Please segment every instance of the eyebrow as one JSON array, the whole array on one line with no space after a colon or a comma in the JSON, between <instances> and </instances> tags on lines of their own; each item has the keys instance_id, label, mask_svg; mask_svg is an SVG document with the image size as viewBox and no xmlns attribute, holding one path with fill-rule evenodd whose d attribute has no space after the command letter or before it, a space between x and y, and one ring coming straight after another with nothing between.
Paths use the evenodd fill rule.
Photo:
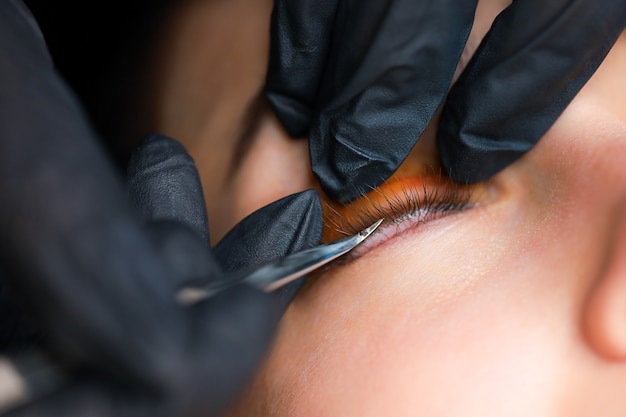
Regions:
<instances>
[{"instance_id":1,"label":"eyebrow","mask_svg":"<svg viewBox=\"0 0 626 417\"><path fill-rule=\"evenodd\" d=\"M236 137L235 146L228 173L226 179L232 178L241 165L245 157L249 152L254 142L255 135L259 128L263 117L269 109L269 104L265 96L263 87L247 104L242 117L238 136Z\"/></svg>"}]
</instances>

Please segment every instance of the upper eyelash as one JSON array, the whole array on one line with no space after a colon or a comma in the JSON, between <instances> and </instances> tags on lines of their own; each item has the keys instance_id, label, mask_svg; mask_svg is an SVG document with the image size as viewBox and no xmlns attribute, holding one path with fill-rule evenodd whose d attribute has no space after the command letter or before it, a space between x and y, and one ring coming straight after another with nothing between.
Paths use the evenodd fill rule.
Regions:
<instances>
[{"instance_id":1,"label":"upper eyelash","mask_svg":"<svg viewBox=\"0 0 626 417\"><path fill-rule=\"evenodd\" d=\"M358 208L350 217L342 216L331 204L326 204L327 212L325 220L327 226L345 235L352 235L367 227L382 218L385 224L401 222L410 218L418 224L429 220L433 220L447 213L461 211L472 206L472 192L470 188L459 186L422 185L421 192L414 186L403 186L401 192L389 191L383 192L377 189L372 190L384 198L385 205L380 204L364 193L359 197L367 200L367 204Z\"/></svg>"}]
</instances>

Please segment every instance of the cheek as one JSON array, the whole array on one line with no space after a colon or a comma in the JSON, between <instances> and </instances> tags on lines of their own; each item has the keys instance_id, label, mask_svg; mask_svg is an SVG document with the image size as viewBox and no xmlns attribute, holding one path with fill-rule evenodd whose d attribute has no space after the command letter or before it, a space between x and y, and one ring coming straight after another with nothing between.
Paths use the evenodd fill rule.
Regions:
<instances>
[{"instance_id":1,"label":"cheek","mask_svg":"<svg viewBox=\"0 0 626 417\"><path fill-rule=\"evenodd\" d=\"M477 416L492 415L548 415L566 382L570 328L558 327L568 319L569 310L558 300L565 294L556 281L542 275L541 248L506 238L479 241L473 228L451 222L405 240L400 240L357 261L322 277L294 302L286 314L278 341L264 377L273 397L282 399L284 415L329 415L407 415ZM494 212L480 215L485 225L502 221ZM520 268L532 259L537 266L531 270ZM494 231L486 230L485 235L499 235Z\"/></svg>"},{"instance_id":2,"label":"cheek","mask_svg":"<svg viewBox=\"0 0 626 417\"><path fill-rule=\"evenodd\" d=\"M332 311L332 317L318 310L315 317L301 321L297 314L286 321L274 361L270 363L267 374L277 398L287 399L292 415L307 415L305 410L311 410L311 415L409 416L418 415L480 416L489 415L525 416L530 415L548 415L543 412L552 406L548 399L557 397L558 375L563 375L562 350L551 342L552 336L536 315L525 315L496 290L482 292L470 302L448 305L428 315L417 314L418 309L395 308L389 305L382 307L375 302L362 299L360 305L350 305L348 311Z\"/></svg>"},{"instance_id":3,"label":"cheek","mask_svg":"<svg viewBox=\"0 0 626 417\"><path fill-rule=\"evenodd\" d=\"M500 176L501 196L483 209L471 210L420 228L419 233L399 237L350 264L327 272L298 296L285 315L280 335L256 394L281 401L271 415L345 415L434 415L449 416L520 415L573 415L599 401L597 364L581 342L578 319L589 283L600 265L608 220L590 212L606 191L571 166L554 169L560 164L544 155L564 156L556 138L548 135L533 154ZM575 134L556 127L568 140L566 164L577 164Z\"/></svg>"}]
</instances>

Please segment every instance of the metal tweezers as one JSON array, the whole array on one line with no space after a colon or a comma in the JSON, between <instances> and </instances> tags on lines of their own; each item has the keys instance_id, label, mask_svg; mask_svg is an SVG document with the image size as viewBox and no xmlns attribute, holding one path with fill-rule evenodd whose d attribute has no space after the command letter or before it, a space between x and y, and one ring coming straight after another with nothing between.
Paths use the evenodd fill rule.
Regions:
<instances>
[{"instance_id":1,"label":"metal tweezers","mask_svg":"<svg viewBox=\"0 0 626 417\"><path fill-rule=\"evenodd\" d=\"M355 235L333 242L292 254L278 261L270 263L250 272L230 276L225 280L212 283L202 287L185 287L177 295L177 300L181 305L188 306L213 296L224 290L243 283L253 286L267 292L272 292L344 255L360 244L376 230L383 220L382 219ZM45 356L39 352L32 352L11 358L0 356L0 414L29 402L36 401L67 384L67 376L57 367L48 361Z\"/></svg>"},{"instance_id":2,"label":"metal tweezers","mask_svg":"<svg viewBox=\"0 0 626 417\"><path fill-rule=\"evenodd\" d=\"M255 287L266 292L272 292L313 271L318 269L350 251L357 246L373 233L384 220L380 220L356 234L340 240L295 253L275 262L267 264L253 271L229 277L225 280L214 282L203 287L191 287L183 288L177 295L178 302L182 305L190 305L213 296L226 289L244 283Z\"/></svg>"}]
</instances>

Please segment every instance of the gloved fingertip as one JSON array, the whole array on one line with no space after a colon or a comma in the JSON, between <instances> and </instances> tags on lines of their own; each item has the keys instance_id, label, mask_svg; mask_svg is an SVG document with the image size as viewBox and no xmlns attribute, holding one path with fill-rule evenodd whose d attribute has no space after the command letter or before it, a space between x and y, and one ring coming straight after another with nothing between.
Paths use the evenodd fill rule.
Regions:
<instances>
[{"instance_id":1,"label":"gloved fingertip","mask_svg":"<svg viewBox=\"0 0 626 417\"><path fill-rule=\"evenodd\" d=\"M201 181L193 159L179 142L171 138L159 134L155 134L145 139L132 154L127 169L127 183L128 191L131 201L139 211L144 221L165 220L174 220L189 225L208 245L209 239L208 224L206 208Z\"/></svg>"},{"instance_id":2,"label":"gloved fingertip","mask_svg":"<svg viewBox=\"0 0 626 417\"><path fill-rule=\"evenodd\" d=\"M290 246L285 253L285 255L301 250L312 247L319 244L323 230L323 212L320 199L318 193L314 190L308 190L293 196L287 207L283 210L278 218L288 219L294 217L299 216L298 234L294 235L295 239L291 241ZM275 291L273 294L282 313L307 280L303 277Z\"/></svg>"},{"instance_id":3,"label":"gloved fingertip","mask_svg":"<svg viewBox=\"0 0 626 417\"><path fill-rule=\"evenodd\" d=\"M351 109L344 109L339 112L328 112L321 115L312 128L309 145L312 169L324 192L332 199L341 203L347 203L379 186L395 172L411 151L426 126L426 119L417 120L411 112L406 110L381 108L373 101L368 101L370 108L376 108L376 116L367 113L358 115L350 114Z\"/></svg>"},{"instance_id":4,"label":"gloved fingertip","mask_svg":"<svg viewBox=\"0 0 626 417\"><path fill-rule=\"evenodd\" d=\"M229 272L240 271L265 264L283 257L291 253L318 245L320 241L323 228L323 212L318 192L312 189L288 196L256 211L238 224L222 239L214 249L215 256L221 263L223 270ZM276 291L273 295L279 309L283 311L304 283L306 278L301 278Z\"/></svg>"},{"instance_id":5,"label":"gloved fingertip","mask_svg":"<svg viewBox=\"0 0 626 417\"><path fill-rule=\"evenodd\" d=\"M443 116L436 138L438 151L443 169L453 181L463 184L471 184L487 180L523 156L539 140L540 135L535 136L536 140L520 141L509 140L505 141L499 138L491 138L489 134L481 135L476 131L471 133L467 130L459 127L454 119Z\"/></svg>"},{"instance_id":6,"label":"gloved fingertip","mask_svg":"<svg viewBox=\"0 0 626 417\"><path fill-rule=\"evenodd\" d=\"M131 179L141 175L148 169L158 167L162 164L167 163L182 163L189 162L193 163L193 161L185 149L179 142L174 139L161 134L155 133L145 138L137 147L131 155L127 169L127 173Z\"/></svg>"},{"instance_id":7,"label":"gloved fingertip","mask_svg":"<svg viewBox=\"0 0 626 417\"><path fill-rule=\"evenodd\" d=\"M188 389L194 390L204 403L203 410L213 409L217 412L230 403L238 396L249 382L269 349L280 315L271 297L263 292L245 285L240 285L225 291L215 297L193 306L189 311L193 325L189 341L194 367L189 370L195 374L185 379L193 384Z\"/></svg>"},{"instance_id":8,"label":"gloved fingertip","mask_svg":"<svg viewBox=\"0 0 626 417\"><path fill-rule=\"evenodd\" d=\"M301 219L300 229L306 232L303 236L307 239L301 239L300 244L301 248L308 246L319 244L319 243L323 229L323 211L320 197L317 191L310 189L295 195L292 201L291 208L297 208L298 205L304 205L303 215Z\"/></svg>"},{"instance_id":9,"label":"gloved fingertip","mask_svg":"<svg viewBox=\"0 0 626 417\"><path fill-rule=\"evenodd\" d=\"M541 139L604 60L611 47L623 31L626 20L622 4L618 2L601 3L586 1L566 1L544 2L540 0L516 1L500 13L455 84L448 93L446 102L442 110L437 140L443 165L454 180L464 183L472 183L486 180L514 162L531 149ZM594 30L598 22L603 22L604 30L600 33ZM541 15L535 12L540 4L542 9Z\"/></svg>"},{"instance_id":10,"label":"gloved fingertip","mask_svg":"<svg viewBox=\"0 0 626 417\"><path fill-rule=\"evenodd\" d=\"M323 220L321 204L319 196L315 190L308 190L303 192L288 196L258 210L241 221L220 241L214 249L215 257L220 260L223 270L233 272L261 265L282 257L289 253L319 244L323 227Z\"/></svg>"},{"instance_id":11,"label":"gloved fingertip","mask_svg":"<svg viewBox=\"0 0 626 417\"><path fill-rule=\"evenodd\" d=\"M323 190L332 200L342 203L348 203L372 190L381 184L395 172L399 165L382 160L346 158L344 162L336 163L332 160L320 160L313 162L313 171Z\"/></svg>"},{"instance_id":12,"label":"gloved fingertip","mask_svg":"<svg viewBox=\"0 0 626 417\"><path fill-rule=\"evenodd\" d=\"M290 247L286 249L291 252L303 249L318 244L321 237L323 226L323 212L320 197L316 190L312 189L308 189L299 193L293 194L284 198L273 204L261 209L257 212L259 216L273 214L278 221L287 221L294 218L298 219L298 224L294 227L300 232L296 235L297 239L292 241Z\"/></svg>"},{"instance_id":13,"label":"gloved fingertip","mask_svg":"<svg viewBox=\"0 0 626 417\"><path fill-rule=\"evenodd\" d=\"M307 136L308 131L312 115L312 112L310 108L294 98L272 91L267 91L266 96L274 112L281 123L290 136L297 138Z\"/></svg>"}]
</instances>

